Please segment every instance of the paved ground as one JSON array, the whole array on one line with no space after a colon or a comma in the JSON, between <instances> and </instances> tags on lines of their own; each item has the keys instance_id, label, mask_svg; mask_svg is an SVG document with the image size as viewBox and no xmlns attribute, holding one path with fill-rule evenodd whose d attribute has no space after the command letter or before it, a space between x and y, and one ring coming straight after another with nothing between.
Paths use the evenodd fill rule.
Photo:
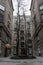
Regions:
<instances>
[{"instance_id":1,"label":"paved ground","mask_svg":"<svg viewBox=\"0 0 43 65\"><path fill-rule=\"evenodd\" d=\"M37 59L31 59L19 60L14 60L7 58L0 58L0 65L43 65L43 57L37 57Z\"/></svg>"}]
</instances>

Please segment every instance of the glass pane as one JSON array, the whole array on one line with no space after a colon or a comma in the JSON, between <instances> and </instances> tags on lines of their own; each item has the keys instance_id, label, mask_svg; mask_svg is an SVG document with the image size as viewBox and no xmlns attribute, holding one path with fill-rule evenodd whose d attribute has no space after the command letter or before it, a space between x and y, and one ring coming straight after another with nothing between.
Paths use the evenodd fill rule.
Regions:
<instances>
[{"instance_id":1,"label":"glass pane","mask_svg":"<svg viewBox=\"0 0 43 65\"><path fill-rule=\"evenodd\" d=\"M43 5L41 5L40 8L41 11L43 9Z\"/></svg>"},{"instance_id":2,"label":"glass pane","mask_svg":"<svg viewBox=\"0 0 43 65\"><path fill-rule=\"evenodd\" d=\"M4 15L0 14L0 19L1 23L3 20L3 16Z\"/></svg>"},{"instance_id":3,"label":"glass pane","mask_svg":"<svg viewBox=\"0 0 43 65\"><path fill-rule=\"evenodd\" d=\"M4 11L5 9L5 7L1 5L0 4L0 9Z\"/></svg>"},{"instance_id":4,"label":"glass pane","mask_svg":"<svg viewBox=\"0 0 43 65\"><path fill-rule=\"evenodd\" d=\"M43 22L43 14L41 14L41 19Z\"/></svg>"},{"instance_id":5,"label":"glass pane","mask_svg":"<svg viewBox=\"0 0 43 65\"><path fill-rule=\"evenodd\" d=\"M32 48L29 48L29 54L33 53L32 52Z\"/></svg>"}]
</instances>

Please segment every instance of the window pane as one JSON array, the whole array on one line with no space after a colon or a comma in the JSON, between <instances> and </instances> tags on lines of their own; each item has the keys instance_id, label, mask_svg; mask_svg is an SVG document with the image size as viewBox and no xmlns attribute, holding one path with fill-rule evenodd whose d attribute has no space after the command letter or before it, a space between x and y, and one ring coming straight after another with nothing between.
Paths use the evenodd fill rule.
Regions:
<instances>
[{"instance_id":1,"label":"window pane","mask_svg":"<svg viewBox=\"0 0 43 65\"><path fill-rule=\"evenodd\" d=\"M4 11L5 9L5 7L1 5L0 4L0 9Z\"/></svg>"},{"instance_id":2,"label":"window pane","mask_svg":"<svg viewBox=\"0 0 43 65\"><path fill-rule=\"evenodd\" d=\"M41 19L43 22L43 14L41 14Z\"/></svg>"},{"instance_id":3,"label":"window pane","mask_svg":"<svg viewBox=\"0 0 43 65\"><path fill-rule=\"evenodd\" d=\"M3 20L3 16L4 15L0 14L0 22L4 21Z\"/></svg>"},{"instance_id":4,"label":"window pane","mask_svg":"<svg viewBox=\"0 0 43 65\"><path fill-rule=\"evenodd\" d=\"M1 38L2 29L0 27L0 36Z\"/></svg>"},{"instance_id":5,"label":"window pane","mask_svg":"<svg viewBox=\"0 0 43 65\"><path fill-rule=\"evenodd\" d=\"M29 54L33 53L32 52L32 48L29 48Z\"/></svg>"},{"instance_id":6,"label":"window pane","mask_svg":"<svg viewBox=\"0 0 43 65\"><path fill-rule=\"evenodd\" d=\"M43 9L43 5L41 5L40 8L41 11Z\"/></svg>"},{"instance_id":7,"label":"window pane","mask_svg":"<svg viewBox=\"0 0 43 65\"><path fill-rule=\"evenodd\" d=\"M24 47L24 42L21 42L21 47Z\"/></svg>"}]
</instances>

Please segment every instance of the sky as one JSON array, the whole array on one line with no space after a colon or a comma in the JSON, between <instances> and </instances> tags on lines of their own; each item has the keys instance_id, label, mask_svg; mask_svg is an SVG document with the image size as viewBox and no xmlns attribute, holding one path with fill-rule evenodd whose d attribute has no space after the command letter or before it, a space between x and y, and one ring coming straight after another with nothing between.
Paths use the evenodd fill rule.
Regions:
<instances>
[{"instance_id":1,"label":"sky","mask_svg":"<svg viewBox=\"0 0 43 65\"><path fill-rule=\"evenodd\" d=\"M30 8L31 0L20 0L20 7L19 12L20 10L20 15L24 14L23 13L23 7L24 9L25 15L30 15L31 13L30 12ZM14 10L13 15L17 15L18 8L17 4L17 0L12 0L13 2L13 6Z\"/></svg>"}]
</instances>

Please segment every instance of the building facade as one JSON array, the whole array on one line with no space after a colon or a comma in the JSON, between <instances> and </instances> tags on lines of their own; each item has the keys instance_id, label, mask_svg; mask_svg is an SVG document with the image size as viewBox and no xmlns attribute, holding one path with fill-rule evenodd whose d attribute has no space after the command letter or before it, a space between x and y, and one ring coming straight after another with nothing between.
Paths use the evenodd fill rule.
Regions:
<instances>
[{"instance_id":1,"label":"building facade","mask_svg":"<svg viewBox=\"0 0 43 65\"><path fill-rule=\"evenodd\" d=\"M30 30L30 18L31 20L30 16L21 15L20 17L20 21L19 25L20 23L19 34L19 40L18 51L18 55L21 56L31 56L32 58L32 43Z\"/></svg>"},{"instance_id":2,"label":"building facade","mask_svg":"<svg viewBox=\"0 0 43 65\"><path fill-rule=\"evenodd\" d=\"M12 34L12 28L13 16L13 9L12 0L0 0L0 56L9 56L7 55L11 54L11 46Z\"/></svg>"},{"instance_id":3,"label":"building facade","mask_svg":"<svg viewBox=\"0 0 43 65\"><path fill-rule=\"evenodd\" d=\"M26 43L25 32L26 32L25 25L26 27L25 23L24 16L20 16L20 23L19 36L19 46L18 53L19 51L19 56L26 56Z\"/></svg>"},{"instance_id":4,"label":"building facade","mask_svg":"<svg viewBox=\"0 0 43 65\"><path fill-rule=\"evenodd\" d=\"M14 16L13 19L13 54L17 54L17 16Z\"/></svg>"},{"instance_id":5,"label":"building facade","mask_svg":"<svg viewBox=\"0 0 43 65\"><path fill-rule=\"evenodd\" d=\"M39 55L43 56L43 0L32 0L31 3L31 9L30 7L31 11L31 16L32 20L31 25L32 23L31 27L32 25L31 32L32 39L33 45L33 55L36 56L36 55L39 56Z\"/></svg>"},{"instance_id":6,"label":"building facade","mask_svg":"<svg viewBox=\"0 0 43 65\"><path fill-rule=\"evenodd\" d=\"M30 58L32 58L33 55L32 44L31 32L31 16L27 15L29 16L26 16L26 38L27 50L27 56Z\"/></svg>"}]
</instances>

